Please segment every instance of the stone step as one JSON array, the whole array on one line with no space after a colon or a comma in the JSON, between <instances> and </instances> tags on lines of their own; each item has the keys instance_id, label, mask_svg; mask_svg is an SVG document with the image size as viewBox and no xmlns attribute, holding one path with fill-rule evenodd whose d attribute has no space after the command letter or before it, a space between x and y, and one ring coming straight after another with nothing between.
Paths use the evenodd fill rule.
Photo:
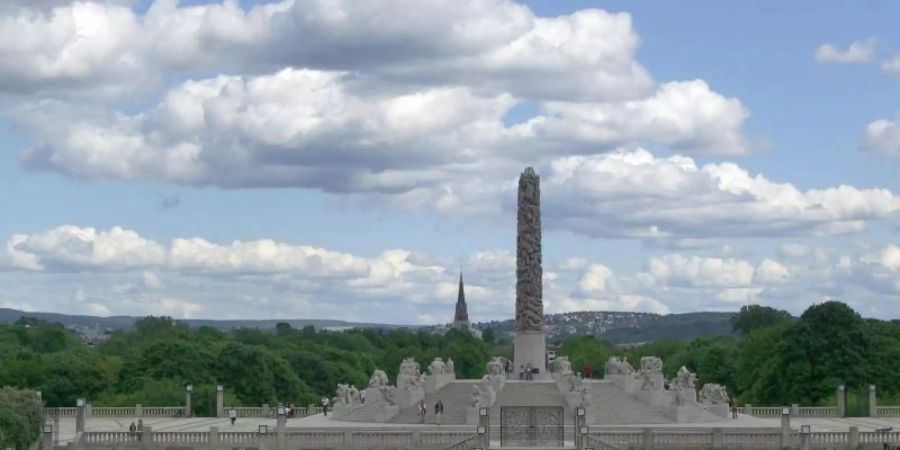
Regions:
<instances>
[{"instance_id":1,"label":"stone step","mask_svg":"<svg viewBox=\"0 0 900 450\"><path fill-rule=\"evenodd\" d=\"M674 421L658 410L644 403L634 396L623 391L608 381L585 380L590 389L591 395L591 411L593 415L595 425L655 424L673 423Z\"/></svg>"}]
</instances>

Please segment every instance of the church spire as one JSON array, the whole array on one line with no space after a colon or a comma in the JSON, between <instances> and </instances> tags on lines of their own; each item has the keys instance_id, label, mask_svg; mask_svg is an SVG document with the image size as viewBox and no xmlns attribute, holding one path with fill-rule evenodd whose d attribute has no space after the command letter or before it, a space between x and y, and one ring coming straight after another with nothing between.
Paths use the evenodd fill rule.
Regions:
<instances>
[{"instance_id":1,"label":"church spire","mask_svg":"<svg viewBox=\"0 0 900 450\"><path fill-rule=\"evenodd\" d=\"M467 307L465 299L464 287L462 271L460 271L458 297L456 305L453 326L455 328L464 329L468 329L469 325L469 321L467 311Z\"/></svg>"}]
</instances>

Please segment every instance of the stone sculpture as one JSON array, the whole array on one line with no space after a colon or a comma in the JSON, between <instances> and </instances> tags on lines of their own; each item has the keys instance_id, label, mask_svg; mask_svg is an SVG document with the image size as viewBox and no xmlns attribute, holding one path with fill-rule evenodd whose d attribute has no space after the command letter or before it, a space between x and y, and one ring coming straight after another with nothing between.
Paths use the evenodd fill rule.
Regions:
<instances>
[{"instance_id":1,"label":"stone sculpture","mask_svg":"<svg viewBox=\"0 0 900 450\"><path fill-rule=\"evenodd\" d=\"M387 375L384 371L379 369L375 369L369 381L369 388L380 388L388 385L389 384Z\"/></svg>"},{"instance_id":2,"label":"stone sculpture","mask_svg":"<svg viewBox=\"0 0 900 450\"><path fill-rule=\"evenodd\" d=\"M481 391L477 385L473 385L472 389L471 396L470 406L476 408L480 407L483 401Z\"/></svg>"},{"instance_id":3,"label":"stone sculpture","mask_svg":"<svg viewBox=\"0 0 900 450\"><path fill-rule=\"evenodd\" d=\"M442 375L447 373L447 368L446 364L442 360L442 359L438 357L433 360L429 367L430 374L433 376L436 375Z\"/></svg>"},{"instance_id":4,"label":"stone sculpture","mask_svg":"<svg viewBox=\"0 0 900 450\"><path fill-rule=\"evenodd\" d=\"M561 374L566 374L572 372L571 365L568 356L558 356L554 361L553 366L554 364L554 372Z\"/></svg>"},{"instance_id":5,"label":"stone sculpture","mask_svg":"<svg viewBox=\"0 0 900 450\"><path fill-rule=\"evenodd\" d=\"M518 191L517 240L516 322L518 331L542 331L543 324L541 248L541 227L539 178L533 168L529 167L520 175Z\"/></svg>"},{"instance_id":6,"label":"stone sculpture","mask_svg":"<svg viewBox=\"0 0 900 450\"><path fill-rule=\"evenodd\" d=\"M695 389L695 385L696 375L688 370L684 365L678 370L675 382L675 387L682 389Z\"/></svg>"},{"instance_id":7,"label":"stone sculpture","mask_svg":"<svg viewBox=\"0 0 900 450\"><path fill-rule=\"evenodd\" d=\"M646 356L641 358L640 363L642 373L643 372L661 373L663 365L662 361L659 357L653 356Z\"/></svg>"},{"instance_id":8,"label":"stone sculpture","mask_svg":"<svg viewBox=\"0 0 900 450\"><path fill-rule=\"evenodd\" d=\"M396 391L396 387L392 386L385 385L378 388L380 392L385 403L389 405L395 405L396 403L395 397Z\"/></svg>"},{"instance_id":9,"label":"stone sculpture","mask_svg":"<svg viewBox=\"0 0 900 450\"><path fill-rule=\"evenodd\" d=\"M634 369L629 362L628 364L627 358L620 358L615 356L609 358L605 365L606 374L611 375L631 375L634 371Z\"/></svg>"},{"instance_id":10,"label":"stone sculpture","mask_svg":"<svg viewBox=\"0 0 900 450\"><path fill-rule=\"evenodd\" d=\"M726 388L721 385L713 383L705 383L699 393L699 398L701 403L716 405L728 403L728 396Z\"/></svg>"},{"instance_id":11,"label":"stone sculpture","mask_svg":"<svg viewBox=\"0 0 900 450\"><path fill-rule=\"evenodd\" d=\"M352 384L349 388L349 404L353 405L357 405L361 403L361 398L360 391Z\"/></svg>"},{"instance_id":12,"label":"stone sculpture","mask_svg":"<svg viewBox=\"0 0 900 450\"><path fill-rule=\"evenodd\" d=\"M336 391L336 395L337 403L345 405L351 404L350 386L346 384L338 384Z\"/></svg>"},{"instance_id":13,"label":"stone sculpture","mask_svg":"<svg viewBox=\"0 0 900 450\"><path fill-rule=\"evenodd\" d=\"M569 392L573 392L581 389L582 385L582 379L578 376L570 371L567 375L566 379L569 385Z\"/></svg>"},{"instance_id":14,"label":"stone sculpture","mask_svg":"<svg viewBox=\"0 0 900 450\"><path fill-rule=\"evenodd\" d=\"M505 369L504 359L501 357L493 357L487 364L487 371L488 375L495 376L503 376Z\"/></svg>"},{"instance_id":15,"label":"stone sculpture","mask_svg":"<svg viewBox=\"0 0 900 450\"><path fill-rule=\"evenodd\" d=\"M654 391L663 389L662 361L660 358L653 356L646 356L641 358L641 369L639 375L642 390L654 390Z\"/></svg>"},{"instance_id":16,"label":"stone sculpture","mask_svg":"<svg viewBox=\"0 0 900 450\"><path fill-rule=\"evenodd\" d=\"M397 388L408 390L413 390L423 384L422 376L420 370L420 366L413 358L409 357L403 360L398 371L397 380Z\"/></svg>"}]
</instances>

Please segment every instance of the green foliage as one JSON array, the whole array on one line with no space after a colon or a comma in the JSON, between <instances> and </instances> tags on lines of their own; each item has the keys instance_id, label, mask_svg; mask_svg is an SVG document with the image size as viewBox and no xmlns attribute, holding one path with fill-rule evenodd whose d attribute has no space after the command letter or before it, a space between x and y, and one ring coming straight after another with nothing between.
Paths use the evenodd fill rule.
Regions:
<instances>
[{"instance_id":1,"label":"green foliage","mask_svg":"<svg viewBox=\"0 0 900 450\"><path fill-rule=\"evenodd\" d=\"M732 317L732 327L734 331L742 335L746 335L758 329L772 326L783 321L789 321L793 319L788 312L765 306L759 305L748 305L742 307L739 313Z\"/></svg>"},{"instance_id":2,"label":"green foliage","mask_svg":"<svg viewBox=\"0 0 900 450\"><path fill-rule=\"evenodd\" d=\"M688 343L676 340L658 341L616 350L617 355L626 357L637 368L642 356L658 356L663 359L665 377L673 378L682 364L697 374L698 383L722 383L740 402L761 405L803 404L808 405L833 405L836 386L845 384L849 397L865 400L865 390L869 384L876 384L881 404L896 404L900 399L900 377L896 377L896 369L900 364L900 321L865 320L843 303L831 301L809 307L797 320L781 310L758 306L744 307L735 319L734 326L740 337L723 336L699 337ZM571 338L564 343L560 354L579 355L575 349L592 340L586 337ZM577 368L582 362L578 361L572 368Z\"/></svg>"},{"instance_id":3,"label":"green foliage","mask_svg":"<svg viewBox=\"0 0 900 450\"><path fill-rule=\"evenodd\" d=\"M32 390L21 390L6 386L0 389L0 448L13 448L24 450L39 439L44 420L42 404L36 392Z\"/></svg>"},{"instance_id":4,"label":"green foliage","mask_svg":"<svg viewBox=\"0 0 900 450\"><path fill-rule=\"evenodd\" d=\"M854 311L843 303L831 301L812 306L805 311L798 321L790 326L776 349L778 354L783 381L780 394L803 404L815 404L830 394L836 386L843 383L850 389L867 385L867 365L873 362L867 358L870 346L865 321Z\"/></svg>"},{"instance_id":5,"label":"green foliage","mask_svg":"<svg viewBox=\"0 0 900 450\"><path fill-rule=\"evenodd\" d=\"M402 359L413 356L425 369L434 357L453 358L459 378L480 378L491 355L512 357L512 343L507 339L494 342L487 330L481 340L466 331L451 330L442 336L421 331L368 329L331 332L279 324L274 332L243 328L226 333L210 327L191 329L167 317L148 317L138 322L133 331L113 333L107 341L94 348L85 346L76 335L56 324L26 319L12 325L0 325L0 386L40 389L48 406L72 406L79 397L89 398L94 405L124 405L169 406L185 404L185 384L193 384L192 406L196 415L211 415L215 408L215 385L224 384L227 406L291 403L306 405L332 393L339 382L363 387L374 369L384 369L393 381ZM900 323L863 319L843 303L829 302L811 307L797 320L785 320L781 312L760 307L742 310L738 336L701 337L691 341L663 340L621 349L589 336L569 337L556 353L568 356L576 372L589 364L600 375L609 355L625 356L636 368L642 356L658 356L663 359L665 376L671 379L682 364L697 374L699 383L723 383L741 402L759 405L806 404L833 404L836 385L845 384L849 393L862 392L868 384L877 384L881 404L900 398L900 378L895 375L900 363Z\"/></svg>"}]
</instances>

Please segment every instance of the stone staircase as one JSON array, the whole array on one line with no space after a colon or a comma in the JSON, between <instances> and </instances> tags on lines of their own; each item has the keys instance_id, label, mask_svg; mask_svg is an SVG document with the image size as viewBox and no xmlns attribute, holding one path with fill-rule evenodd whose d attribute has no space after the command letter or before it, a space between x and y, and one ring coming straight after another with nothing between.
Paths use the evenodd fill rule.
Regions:
<instances>
[{"instance_id":1,"label":"stone staircase","mask_svg":"<svg viewBox=\"0 0 900 450\"><path fill-rule=\"evenodd\" d=\"M376 416L381 408L371 403L356 406L353 410L337 419L341 421L360 422L376 422Z\"/></svg>"},{"instance_id":2,"label":"stone staircase","mask_svg":"<svg viewBox=\"0 0 900 450\"><path fill-rule=\"evenodd\" d=\"M602 425L659 424L675 423L674 421L666 416L660 411L642 402L636 397L621 390L610 382L601 380L585 380L591 390L591 406L595 425Z\"/></svg>"},{"instance_id":3,"label":"stone staircase","mask_svg":"<svg viewBox=\"0 0 900 450\"><path fill-rule=\"evenodd\" d=\"M425 424L436 424L436 417L434 413L434 405L439 399L444 405L444 413L441 421L441 425L464 425L466 420L466 412L471 400L472 387L477 381L455 381L449 383L436 392L426 395L425 401L428 407ZM399 413L388 422L393 423L402 423L413 424L422 423L417 404L408 407L401 409Z\"/></svg>"}]
</instances>

